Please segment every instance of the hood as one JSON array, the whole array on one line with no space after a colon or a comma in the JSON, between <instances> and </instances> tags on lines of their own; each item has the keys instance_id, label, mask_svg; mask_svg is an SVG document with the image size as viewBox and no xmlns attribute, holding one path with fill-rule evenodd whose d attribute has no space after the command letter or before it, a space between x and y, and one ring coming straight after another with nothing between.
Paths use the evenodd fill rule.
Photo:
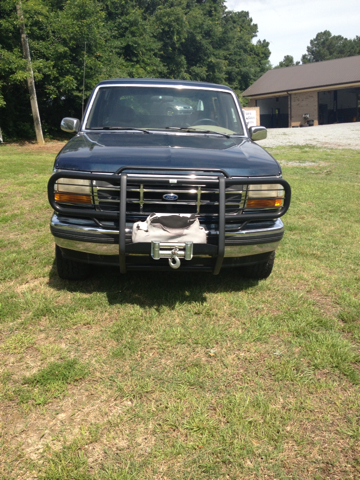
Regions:
<instances>
[{"instance_id":1,"label":"hood","mask_svg":"<svg viewBox=\"0 0 360 480\"><path fill-rule=\"evenodd\" d=\"M223 169L231 176L278 176L281 172L281 168L275 159L258 145L247 138L218 136L202 134L185 134L152 132L148 134L141 132L132 132L99 132L90 134L82 132L68 142L56 158L54 167L58 169L93 172L114 173L122 167L135 167L143 166L147 168L155 167L170 168L186 168Z\"/></svg>"}]
</instances>

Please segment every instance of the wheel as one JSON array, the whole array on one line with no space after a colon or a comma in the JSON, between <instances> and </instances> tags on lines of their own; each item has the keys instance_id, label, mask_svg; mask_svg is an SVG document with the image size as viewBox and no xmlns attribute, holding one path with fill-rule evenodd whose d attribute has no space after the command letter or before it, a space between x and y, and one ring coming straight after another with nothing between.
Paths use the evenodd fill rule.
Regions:
<instances>
[{"instance_id":1,"label":"wheel","mask_svg":"<svg viewBox=\"0 0 360 480\"><path fill-rule=\"evenodd\" d=\"M56 245L55 253L56 257L56 261L58 276L63 279L74 280L82 280L88 277L90 273L90 266L87 264L78 262L64 258L61 251L60 247Z\"/></svg>"},{"instance_id":2,"label":"wheel","mask_svg":"<svg viewBox=\"0 0 360 480\"><path fill-rule=\"evenodd\" d=\"M275 250L265 262L253 265L250 265L242 268L242 276L249 279L260 280L265 279L269 277L272 271L274 265L275 257Z\"/></svg>"},{"instance_id":3,"label":"wheel","mask_svg":"<svg viewBox=\"0 0 360 480\"><path fill-rule=\"evenodd\" d=\"M200 125L218 125L217 122L210 118L201 118L203 119L198 119L194 124L193 122L193 126Z\"/></svg>"}]
</instances>

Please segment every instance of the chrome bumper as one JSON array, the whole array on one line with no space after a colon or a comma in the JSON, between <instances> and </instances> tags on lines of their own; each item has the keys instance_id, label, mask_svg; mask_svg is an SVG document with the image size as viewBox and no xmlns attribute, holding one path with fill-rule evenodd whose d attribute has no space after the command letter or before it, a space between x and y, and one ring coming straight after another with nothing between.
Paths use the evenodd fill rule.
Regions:
<instances>
[{"instance_id":1,"label":"chrome bumper","mask_svg":"<svg viewBox=\"0 0 360 480\"><path fill-rule=\"evenodd\" d=\"M109 229L98 227L91 221L83 219L82 220L63 217L59 218L58 214L53 214L51 221L50 227L56 243L59 247L90 254L101 255L119 255L119 231L114 229ZM242 257L270 252L276 250L284 234L284 226L281 219L277 219L269 226L261 228L246 228L233 231L226 231L225 236L225 257ZM129 238L131 235L132 223L126 226L126 233Z\"/></svg>"}]
</instances>

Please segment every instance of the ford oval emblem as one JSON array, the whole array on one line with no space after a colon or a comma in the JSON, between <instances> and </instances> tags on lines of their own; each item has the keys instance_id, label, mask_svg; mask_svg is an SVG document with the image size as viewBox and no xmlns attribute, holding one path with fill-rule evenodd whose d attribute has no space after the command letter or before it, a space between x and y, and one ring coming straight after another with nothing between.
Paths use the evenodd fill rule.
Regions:
<instances>
[{"instance_id":1,"label":"ford oval emblem","mask_svg":"<svg viewBox=\"0 0 360 480\"><path fill-rule=\"evenodd\" d=\"M163 194L163 199L169 201L176 201L178 199L178 195L177 195L173 193Z\"/></svg>"}]
</instances>

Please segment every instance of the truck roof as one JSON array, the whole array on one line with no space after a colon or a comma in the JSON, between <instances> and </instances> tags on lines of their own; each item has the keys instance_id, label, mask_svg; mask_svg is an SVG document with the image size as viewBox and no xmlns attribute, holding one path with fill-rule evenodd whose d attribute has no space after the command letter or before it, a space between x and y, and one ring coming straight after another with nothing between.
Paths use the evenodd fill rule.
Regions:
<instances>
[{"instance_id":1,"label":"truck roof","mask_svg":"<svg viewBox=\"0 0 360 480\"><path fill-rule=\"evenodd\" d=\"M120 78L118 79L111 79L102 81L97 85L117 85L128 84L137 85L162 86L174 86L199 87L223 90L227 90L232 91L230 87L223 85L205 82L182 80L159 79L153 78Z\"/></svg>"}]
</instances>

